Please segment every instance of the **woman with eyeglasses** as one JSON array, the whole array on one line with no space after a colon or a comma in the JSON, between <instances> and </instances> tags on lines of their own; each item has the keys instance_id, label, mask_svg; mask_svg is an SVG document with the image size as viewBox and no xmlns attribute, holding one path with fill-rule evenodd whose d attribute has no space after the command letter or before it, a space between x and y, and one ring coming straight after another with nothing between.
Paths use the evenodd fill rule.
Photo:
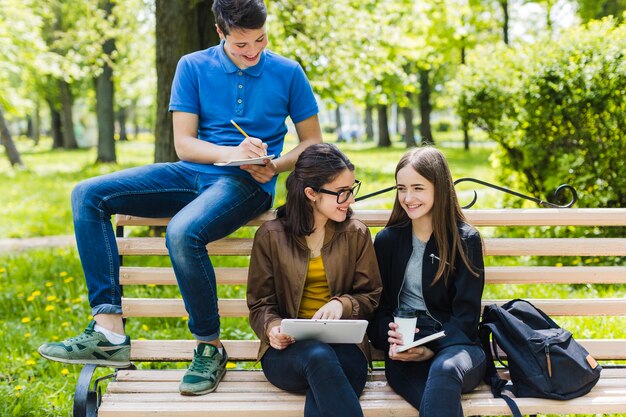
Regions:
<instances>
[{"instance_id":1,"label":"woman with eyeglasses","mask_svg":"<svg viewBox=\"0 0 626 417\"><path fill-rule=\"evenodd\" d=\"M272 384L287 391L306 393L304 416L363 416L358 398L366 382L369 354L366 337L360 344L329 344L314 340L296 340L291 336L280 332L281 320L285 318L326 319L363 319L371 315L377 305L381 291L381 280L369 230L361 221L350 219L352 203L360 185L354 174L354 166L338 148L331 144L316 144L306 149L299 157L294 170L286 180L287 195L285 204L277 209L277 219L263 223L256 233L250 261L247 291L250 323L261 342L258 354L265 375Z\"/></svg>"}]
</instances>

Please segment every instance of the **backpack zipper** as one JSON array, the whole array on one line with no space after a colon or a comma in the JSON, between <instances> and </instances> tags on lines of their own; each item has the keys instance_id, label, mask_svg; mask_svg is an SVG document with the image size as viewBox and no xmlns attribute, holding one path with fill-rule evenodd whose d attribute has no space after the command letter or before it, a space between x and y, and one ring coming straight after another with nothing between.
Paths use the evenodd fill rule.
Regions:
<instances>
[{"instance_id":1,"label":"backpack zipper","mask_svg":"<svg viewBox=\"0 0 626 417\"><path fill-rule=\"evenodd\" d=\"M551 361L550 354L550 349L549 344L546 344L544 350L546 355L547 367L548 371L548 375L551 379L552 375Z\"/></svg>"}]
</instances>

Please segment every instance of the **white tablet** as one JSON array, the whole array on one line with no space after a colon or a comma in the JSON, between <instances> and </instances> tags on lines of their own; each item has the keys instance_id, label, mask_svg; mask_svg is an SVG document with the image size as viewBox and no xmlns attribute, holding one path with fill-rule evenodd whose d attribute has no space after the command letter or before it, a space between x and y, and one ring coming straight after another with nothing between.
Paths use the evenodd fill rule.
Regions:
<instances>
[{"instance_id":1,"label":"white tablet","mask_svg":"<svg viewBox=\"0 0 626 417\"><path fill-rule=\"evenodd\" d=\"M296 341L312 339L321 341L327 343L360 343L363 339L368 323L366 320L323 320L301 319L283 319L281 322L281 332L292 336Z\"/></svg>"},{"instance_id":2,"label":"white tablet","mask_svg":"<svg viewBox=\"0 0 626 417\"><path fill-rule=\"evenodd\" d=\"M238 160L233 160L226 162L218 162L213 164L216 166L231 166L252 165L250 164L257 165L265 165L264 161L273 159L276 156L272 155L266 155L268 156Z\"/></svg>"},{"instance_id":3,"label":"white tablet","mask_svg":"<svg viewBox=\"0 0 626 417\"><path fill-rule=\"evenodd\" d=\"M441 331L428 336L424 337L406 345L398 345L396 348L396 352L402 352L411 348L422 345L445 336L445 331Z\"/></svg>"}]
</instances>

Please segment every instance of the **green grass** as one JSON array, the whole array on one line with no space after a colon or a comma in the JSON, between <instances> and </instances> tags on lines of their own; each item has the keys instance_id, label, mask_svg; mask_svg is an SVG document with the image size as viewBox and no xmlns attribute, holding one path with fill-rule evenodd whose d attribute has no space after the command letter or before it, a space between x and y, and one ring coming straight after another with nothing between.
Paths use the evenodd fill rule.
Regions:
<instances>
[{"instance_id":1,"label":"green grass","mask_svg":"<svg viewBox=\"0 0 626 417\"><path fill-rule=\"evenodd\" d=\"M12 168L4 154L0 151L0 193L3 197L3 203L0 207L0 238L23 238L28 237L73 234L73 228L69 201L72 188L81 180L135 166L149 164L153 159L153 145L146 140L117 143L118 164L94 164L96 157L96 149L84 149L69 151L51 150L50 139L43 139L37 147L23 137L16 141L27 170L17 170ZM341 144L342 148L357 167L357 176L363 183L361 190L362 195L393 185L393 175L397 161L406 150L402 144L396 142L392 148L386 149L376 148L373 142L358 144ZM454 178L472 176L488 181L493 181L494 175L489 165L490 147L476 146L468 152L457 146L441 148L449 160ZM390 192L359 203L356 208L389 208L393 202L393 193ZM479 207L495 207L498 203L498 196L492 191L484 191L478 203ZM281 204L285 198L284 183L287 174L279 176L275 205ZM472 194L465 184L458 187L462 204L471 201ZM445 144L454 139L453 133L446 132ZM285 148L289 149L295 144L291 137Z\"/></svg>"},{"instance_id":2,"label":"green grass","mask_svg":"<svg viewBox=\"0 0 626 417\"><path fill-rule=\"evenodd\" d=\"M27 170L17 170L12 168L4 154L0 151L0 192L3 197L3 203L0 207L0 215L3 220L0 224L0 238L9 238L73 234L73 229L69 199L72 188L80 180L134 166L150 163L153 159L153 145L145 141L126 142L118 145L118 164L94 164L96 157L96 149L64 150L50 150L51 144L49 140L43 139L37 147L32 146L32 142L22 138L16 141Z\"/></svg>"},{"instance_id":3,"label":"green grass","mask_svg":"<svg viewBox=\"0 0 626 417\"><path fill-rule=\"evenodd\" d=\"M89 313L86 287L76 251L71 248L34 250L12 254L0 254L0 337L3 341L0 350L0 416L70 416L74 390L80 367L60 364L42 359L35 350L43 342L62 339L78 332L87 324ZM118 144L119 165L94 165L95 150L49 151L49 141L34 149L26 140L19 140L18 144L28 171L13 171L0 153L0 174L5 180L0 183L0 191L5 198L0 208L0 237L27 237L72 233L69 195L73 186L82 179L132 166L149 163L152 158L153 146L145 141ZM357 167L357 177L363 181L362 195L392 185L395 165L406 149L396 142L391 149L376 149L372 143L340 145ZM507 299L518 297L590 297L599 296L626 297L625 288L610 286L514 286L486 287L485 296ZM447 145L442 149L448 159L455 178L470 176L490 181L496 177L489 163L491 147L486 142L466 153L458 144L458 132L440 139ZM162 319L134 319L128 321L128 329L134 338L189 338L185 320L178 318ZM578 337L626 337L624 319L606 318L602 322L587 320L559 320ZM245 319L223 319L223 338L253 339ZM177 287L173 286L127 288L127 296L180 297ZM390 192L359 203L356 208L390 208L395 194ZM489 190L481 191L477 205L481 208L500 207L501 196ZM167 257L129 258L125 261L129 265L168 265ZM223 286L218 289L220 297L245 298L245 286L227 287ZM215 257L214 264L224 266L246 265L246 257ZM284 201L284 175L280 176L276 204ZM471 201L471 187L459 188L462 203ZM180 367L184 364L139 364L143 367ZM254 231L249 228L236 232L240 236L251 236ZM107 370L99 370L99 375L104 375Z\"/></svg>"}]
</instances>

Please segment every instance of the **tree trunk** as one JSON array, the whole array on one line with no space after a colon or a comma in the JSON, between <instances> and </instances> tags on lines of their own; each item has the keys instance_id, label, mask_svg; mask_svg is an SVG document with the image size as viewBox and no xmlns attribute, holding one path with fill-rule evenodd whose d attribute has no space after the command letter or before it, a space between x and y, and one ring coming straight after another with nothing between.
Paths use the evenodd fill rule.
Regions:
<instances>
[{"instance_id":1,"label":"tree trunk","mask_svg":"<svg viewBox=\"0 0 626 417\"><path fill-rule=\"evenodd\" d=\"M369 103L366 107L365 112L365 125L366 141L370 141L374 139L373 118L373 108Z\"/></svg>"},{"instance_id":2,"label":"tree trunk","mask_svg":"<svg viewBox=\"0 0 626 417\"><path fill-rule=\"evenodd\" d=\"M121 107L118 112L117 116L119 127L119 141L127 141L128 137L126 128L127 114L127 108L125 107Z\"/></svg>"},{"instance_id":3,"label":"tree trunk","mask_svg":"<svg viewBox=\"0 0 626 417\"><path fill-rule=\"evenodd\" d=\"M343 130L341 114L341 109L339 104L338 103L335 112L336 124L337 142L345 142L346 140L343 135Z\"/></svg>"},{"instance_id":4,"label":"tree trunk","mask_svg":"<svg viewBox=\"0 0 626 417\"><path fill-rule=\"evenodd\" d=\"M140 127L138 118L137 111L135 110L133 118L133 123L134 139L137 140L139 136L140 132Z\"/></svg>"},{"instance_id":5,"label":"tree trunk","mask_svg":"<svg viewBox=\"0 0 626 417\"><path fill-rule=\"evenodd\" d=\"M464 114L461 118L462 127L464 142L464 148L467 152L470 148L469 125L467 118ZM466 50L465 43L466 39L464 36L463 43L461 49L461 64L465 66L466 60Z\"/></svg>"},{"instance_id":6,"label":"tree trunk","mask_svg":"<svg viewBox=\"0 0 626 417\"><path fill-rule=\"evenodd\" d=\"M35 145L39 144L41 133L41 127L40 106L39 101L37 98L31 119L32 121L32 136L31 136L33 140Z\"/></svg>"},{"instance_id":7,"label":"tree trunk","mask_svg":"<svg viewBox=\"0 0 626 417\"><path fill-rule=\"evenodd\" d=\"M402 113L401 109L396 102L392 106L392 115L394 116L393 121L392 131L393 135L392 136L398 135L399 136L401 131L400 126L401 128L401 117L402 119L401 113Z\"/></svg>"},{"instance_id":8,"label":"tree trunk","mask_svg":"<svg viewBox=\"0 0 626 417\"><path fill-rule=\"evenodd\" d=\"M26 129L25 136L31 139L33 139L33 123L32 116L27 116L26 119Z\"/></svg>"},{"instance_id":9,"label":"tree trunk","mask_svg":"<svg viewBox=\"0 0 626 417\"><path fill-rule=\"evenodd\" d=\"M12 166L16 165L23 168L24 166L19 153L13 141L4 117L2 108L0 106L0 137L2 144L5 148L8 158Z\"/></svg>"},{"instance_id":10,"label":"tree trunk","mask_svg":"<svg viewBox=\"0 0 626 417\"><path fill-rule=\"evenodd\" d=\"M464 141L464 150L469 151L470 147L470 139L469 132L468 123L466 118L462 118L462 126Z\"/></svg>"},{"instance_id":11,"label":"tree trunk","mask_svg":"<svg viewBox=\"0 0 626 417\"><path fill-rule=\"evenodd\" d=\"M51 117L51 131L53 142L52 149L57 149L63 147L63 142L62 123L61 116L60 112L56 109L54 104L50 99L46 99L48 104Z\"/></svg>"},{"instance_id":12,"label":"tree trunk","mask_svg":"<svg viewBox=\"0 0 626 417\"><path fill-rule=\"evenodd\" d=\"M104 41L103 48L103 52L106 58L103 63L102 72L95 80L96 88L96 112L98 128L98 145L96 162L107 163L116 163L116 158L114 121L114 92L113 71L109 63L108 59L112 59L112 54L115 49L115 42L113 38L109 38ZM106 19L111 15L113 5L111 0L99 0L99 8L104 11Z\"/></svg>"},{"instance_id":13,"label":"tree trunk","mask_svg":"<svg viewBox=\"0 0 626 417\"><path fill-rule=\"evenodd\" d=\"M175 150L171 116L168 109L171 92L171 86L178 60L185 54L220 43L214 26L215 22L211 9L213 0L205 0L197 1L195 7L189 7L189 0L156 0L156 58L157 80L157 113L155 131L155 162L165 162L178 160ZM172 27L177 29L172 31Z\"/></svg>"},{"instance_id":14,"label":"tree trunk","mask_svg":"<svg viewBox=\"0 0 626 417\"><path fill-rule=\"evenodd\" d=\"M500 4L503 10L503 39L505 44L509 46L509 13L508 0L500 0Z\"/></svg>"},{"instance_id":15,"label":"tree trunk","mask_svg":"<svg viewBox=\"0 0 626 417\"><path fill-rule=\"evenodd\" d=\"M404 126L405 127L404 138L407 148L415 147L416 145L415 137L414 133L413 116L413 110L411 106L413 99L411 93L407 93L407 97L409 102L408 106L403 108Z\"/></svg>"},{"instance_id":16,"label":"tree trunk","mask_svg":"<svg viewBox=\"0 0 626 417\"><path fill-rule=\"evenodd\" d=\"M419 72L420 84L420 96L419 94L421 120L420 127L420 132L422 143L434 145L434 139L432 133L430 118L432 110L430 99L431 92L430 91L430 83L429 76L430 70L421 69Z\"/></svg>"},{"instance_id":17,"label":"tree trunk","mask_svg":"<svg viewBox=\"0 0 626 417\"><path fill-rule=\"evenodd\" d=\"M60 94L62 109L61 113L63 140L63 147L66 149L77 149L78 147L74 131L73 116L72 104L73 100L71 89L69 84L63 80L59 80L58 83Z\"/></svg>"},{"instance_id":18,"label":"tree trunk","mask_svg":"<svg viewBox=\"0 0 626 417\"><path fill-rule=\"evenodd\" d=\"M391 145L390 137L389 132L387 110L387 106L378 104L377 108L378 120L378 126L379 138L378 147L390 147Z\"/></svg>"},{"instance_id":19,"label":"tree trunk","mask_svg":"<svg viewBox=\"0 0 626 417\"><path fill-rule=\"evenodd\" d=\"M137 100L133 100L130 105L130 106L127 110L126 118L129 120L132 125L133 135L133 140L137 140L140 132L139 113L138 107Z\"/></svg>"},{"instance_id":20,"label":"tree trunk","mask_svg":"<svg viewBox=\"0 0 626 417\"><path fill-rule=\"evenodd\" d=\"M551 10L553 5L552 1L547 1L546 4L546 23L548 31L551 37L552 37L553 33L553 24L551 18Z\"/></svg>"}]
</instances>

